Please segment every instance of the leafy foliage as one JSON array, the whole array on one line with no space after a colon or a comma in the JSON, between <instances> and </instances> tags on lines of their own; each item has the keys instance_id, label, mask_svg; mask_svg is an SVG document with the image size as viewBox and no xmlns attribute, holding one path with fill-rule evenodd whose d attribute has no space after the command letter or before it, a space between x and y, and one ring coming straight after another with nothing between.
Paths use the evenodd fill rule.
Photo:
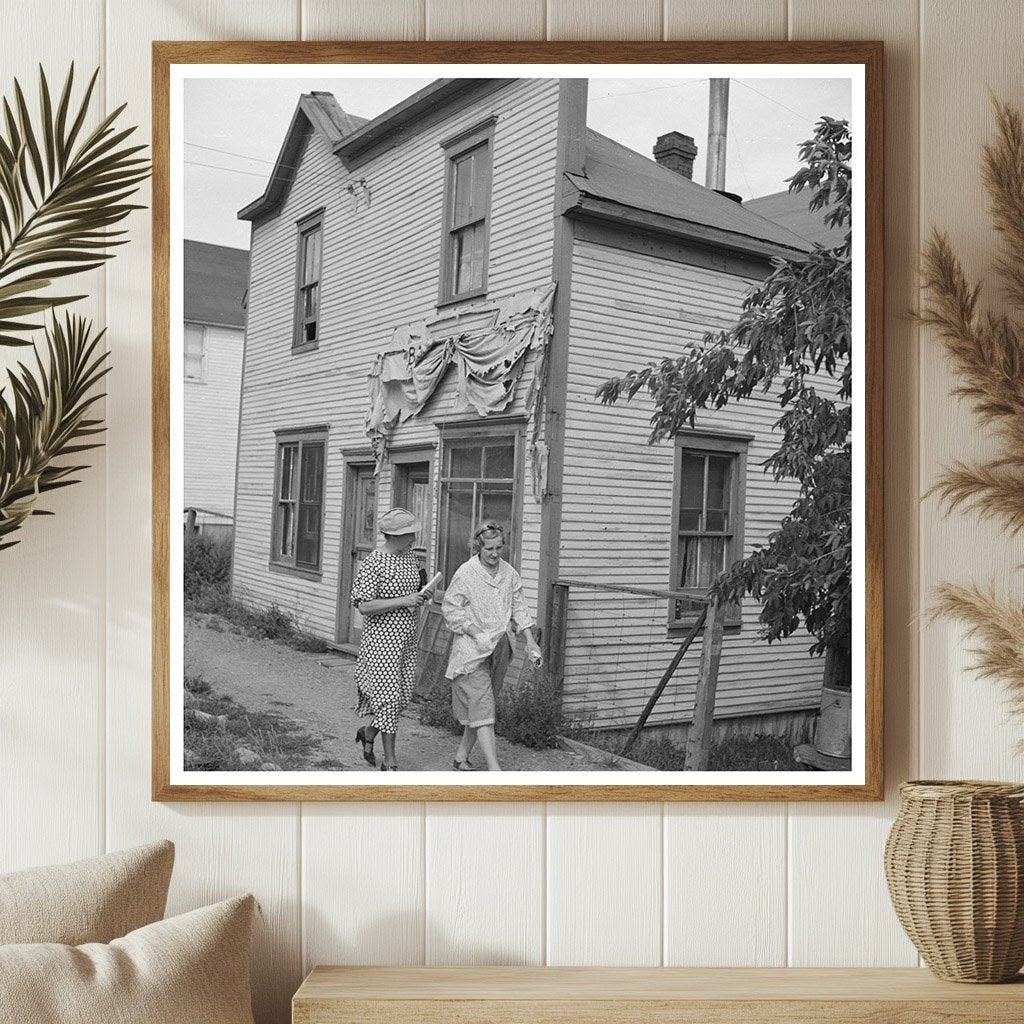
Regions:
<instances>
[{"instance_id":1,"label":"leafy foliage","mask_svg":"<svg viewBox=\"0 0 1024 1024\"><path fill-rule=\"evenodd\" d=\"M778 480L789 478L799 481L799 498L767 543L723 572L713 590L728 601L748 593L761 601L762 636L770 642L791 635L802 625L816 638L811 653L831 652L840 677L850 654L852 541L851 430L851 138L847 121L822 118L800 150L801 167L790 180L790 191L810 190L809 210L821 211L827 226L845 230L839 246L816 249L804 256L775 260L770 275L746 297L737 323L727 330L709 333L680 356L665 359L604 383L596 394L608 404L646 389L654 400L651 443L684 434L695 426L697 414L775 390L783 412L775 426L782 438L764 466ZM824 393L818 388L819 374L827 374L837 385Z\"/></svg>"},{"instance_id":2,"label":"leafy foliage","mask_svg":"<svg viewBox=\"0 0 1024 1024\"><path fill-rule=\"evenodd\" d=\"M121 145L136 129L116 130L115 123L125 106L104 117L96 128L83 136L84 122L99 70L92 75L78 109L70 108L75 69L72 64L55 108L45 75L40 67L39 88L40 113L38 127L34 126L20 84L14 80L15 108L3 99L4 131L0 131L0 346L30 345L22 335L41 326L23 319L85 296L42 294L54 280L96 268L112 257L104 248L124 243L123 232L112 228L138 206L126 202L149 173L148 161L136 155L145 147Z\"/></svg>"},{"instance_id":3,"label":"leafy foliage","mask_svg":"<svg viewBox=\"0 0 1024 1024\"><path fill-rule=\"evenodd\" d=\"M85 296L52 294L50 288L55 280L100 267L114 255L103 250L127 241L115 226L138 206L126 202L149 173L148 161L136 155L145 147L123 145L135 129L118 130L114 125L125 106L102 118L96 128L87 132L84 126L99 70L91 76L81 101L73 107L74 68L72 64L55 105L44 72L39 73L39 117L34 123L19 82L14 82L14 105L3 99L0 132L0 348L33 345L26 335L44 326L29 319ZM65 314L62 322L55 315L44 331L48 357L44 362L35 350L34 367L22 362L8 372L8 394L0 387L0 550L14 545L10 537L30 515L48 514L37 505L40 494L76 482L74 474L88 467L80 464L59 464L58 459L100 447L101 421L88 415L102 395L93 390L107 372L106 353L97 350L102 337L85 319Z\"/></svg>"},{"instance_id":4,"label":"leafy foliage","mask_svg":"<svg viewBox=\"0 0 1024 1024\"><path fill-rule=\"evenodd\" d=\"M40 494L77 482L73 475L88 467L80 464L56 464L58 457L78 454L101 446L94 438L102 432L101 420L88 417L90 409L103 395L93 389L108 371L105 352L96 352L103 333L93 334L92 324L66 314L63 323L56 320L46 331L49 360L45 366L36 352L36 373L22 363L8 374L12 397L9 402L0 389L0 551L17 543L8 539L30 515L49 514L36 505Z\"/></svg>"}]
</instances>

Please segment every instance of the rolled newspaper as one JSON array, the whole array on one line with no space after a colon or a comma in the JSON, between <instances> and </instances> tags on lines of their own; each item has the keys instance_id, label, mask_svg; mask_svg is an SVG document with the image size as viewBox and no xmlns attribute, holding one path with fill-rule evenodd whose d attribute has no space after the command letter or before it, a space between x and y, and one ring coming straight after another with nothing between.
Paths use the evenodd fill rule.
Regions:
<instances>
[{"instance_id":1,"label":"rolled newspaper","mask_svg":"<svg viewBox=\"0 0 1024 1024\"><path fill-rule=\"evenodd\" d=\"M421 589L420 593L432 593L443 578L443 574L439 572L426 583Z\"/></svg>"}]
</instances>

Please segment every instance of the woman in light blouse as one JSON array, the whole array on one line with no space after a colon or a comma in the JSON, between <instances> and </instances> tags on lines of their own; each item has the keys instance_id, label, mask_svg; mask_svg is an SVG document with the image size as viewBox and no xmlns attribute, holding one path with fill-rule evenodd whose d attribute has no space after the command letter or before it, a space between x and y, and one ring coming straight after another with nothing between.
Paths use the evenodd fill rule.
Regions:
<instances>
[{"instance_id":1,"label":"woman in light blouse","mask_svg":"<svg viewBox=\"0 0 1024 1024\"><path fill-rule=\"evenodd\" d=\"M501 647L509 644L512 627L526 638L528 658L540 665L541 653L533 637L532 629L535 623L523 599L521 578L514 568L501 557L505 542L504 529L492 520L486 520L475 530L472 540L473 556L456 571L447 587L442 605L442 613L454 636L446 676L452 683L452 703L454 716L465 728L452 766L459 771L475 770L468 757L478 740L489 771L501 770L496 755L494 731L495 701L492 677L496 661L506 653Z\"/></svg>"}]
</instances>

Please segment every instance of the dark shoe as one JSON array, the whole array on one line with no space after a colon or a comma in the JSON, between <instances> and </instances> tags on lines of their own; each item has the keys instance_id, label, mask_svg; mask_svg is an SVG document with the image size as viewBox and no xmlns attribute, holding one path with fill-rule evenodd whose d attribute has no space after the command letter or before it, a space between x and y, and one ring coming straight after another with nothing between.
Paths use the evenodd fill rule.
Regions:
<instances>
[{"instance_id":1,"label":"dark shoe","mask_svg":"<svg viewBox=\"0 0 1024 1024\"><path fill-rule=\"evenodd\" d=\"M398 771L399 769L398 764L390 765L382 763L380 767L380 771Z\"/></svg>"},{"instance_id":2,"label":"dark shoe","mask_svg":"<svg viewBox=\"0 0 1024 1024\"><path fill-rule=\"evenodd\" d=\"M456 757L453 761L453 768L457 771L477 771L477 769L468 758L463 761L459 761Z\"/></svg>"},{"instance_id":3,"label":"dark shoe","mask_svg":"<svg viewBox=\"0 0 1024 1024\"><path fill-rule=\"evenodd\" d=\"M366 738L365 727L361 727L356 731L355 738L356 742L362 744L364 760L372 766L376 766L376 760L374 752L374 740Z\"/></svg>"}]
</instances>

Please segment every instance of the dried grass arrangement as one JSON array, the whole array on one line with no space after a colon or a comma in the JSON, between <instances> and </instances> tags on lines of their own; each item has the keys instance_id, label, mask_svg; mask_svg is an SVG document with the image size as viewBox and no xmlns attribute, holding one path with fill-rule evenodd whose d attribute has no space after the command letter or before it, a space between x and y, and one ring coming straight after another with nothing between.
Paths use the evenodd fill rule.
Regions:
<instances>
[{"instance_id":1,"label":"dried grass arrangement","mask_svg":"<svg viewBox=\"0 0 1024 1024\"><path fill-rule=\"evenodd\" d=\"M1024 320L980 308L980 285L969 280L946 235L936 230L923 252L924 280L927 298L919 322L935 329L943 342L959 382L953 394L968 400L978 421L993 433L997 450L991 458L973 463L958 461L946 468L929 492L937 494L947 515L957 508L1000 523L1012 537L1024 530ZM966 624L975 649L977 671L983 676L1002 680L1007 686L1014 712L1024 714L1024 608L989 587L944 583L937 588L934 614L955 617ZM993 99L997 125L997 140L984 147L982 180L990 201L994 226L1002 238L994 268L1013 306L1024 308L1024 125L1019 111Z\"/></svg>"}]
</instances>

